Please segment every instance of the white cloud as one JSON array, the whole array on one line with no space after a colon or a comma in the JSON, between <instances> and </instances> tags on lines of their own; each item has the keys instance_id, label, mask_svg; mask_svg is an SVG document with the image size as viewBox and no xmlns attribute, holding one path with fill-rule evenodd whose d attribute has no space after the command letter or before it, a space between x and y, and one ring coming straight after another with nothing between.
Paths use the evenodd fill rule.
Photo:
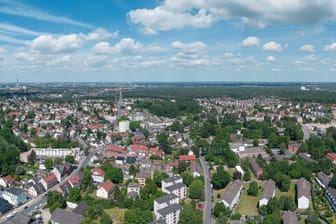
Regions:
<instances>
[{"instance_id":1,"label":"white cloud","mask_svg":"<svg viewBox=\"0 0 336 224\"><path fill-rule=\"evenodd\" d=\"M19 52L15 52L13 56L17 59L19 60L26 61L31 61L35 58L33 56L27 53L20 51Z\"/></svg>"},{"instance_id":2,"label":"white cloud","mask_svg":"<svg viewBox=\"0 0 336 224\"><path fill-rule=\"evenodd\" d=\"M93 47L93 49L94 53L99 55L110 54L112 52L112 48L108 42L100 42L96 44Z\"/></svg>"},{"instance_id":3,"label":"white cloud","mask_svg":"<svg viewBox=\"0 0 336 224\"><path fill-rule=\"evenodd\" d=\"M304 1L300 0L228 0L224 1L218 0L208 1L210 0L196 0L192 1L184 0L165 0L160 2L157 7L150 9L139 9L133 10L128 13L131 22L140 25L143 31L149 34L154 34L160 31L164 31L174 29L181 29L188 26L197 27L207 27L220 20L239 19L245 24L262 28L270 24L282 24L286 23L295 24L311 24L329 20L336 21L336 0L308 0Z\"/></svg>"},{"instance_id":4,"label":"white cloud","mask_svg":"<svg viewBox=\"0 0 336 224\"><path fill-rule=\"evenodd\" d=\"M66 52L73 51L78 49L83 45L83 41L81 36L77 34L70 34L68 35L62 35L58 37L55 38L50 35L42 35L38 37L29 43L32 49L38 51L42 53L53 53Z\"/></svg>"},{"instance_id":5,"label":"white cloud","mask_svg":"<svg viewBox=\"0 0 336 224\"><path fill-rule=\"evenodd\" d=\"M314 52L315 49L314 45L307 44L302 46L301 46L299 50L301 51L310 52Z\"/></svg>"},{"instance_id":6,"label":"white cloud","mask_svg":"<svg viewBox=\"0 0 336 224\"><path fill-rule=\"evenodd\" d=\"M17 1L1 1L0 4L0 13L17 16L26 17L38 20L52 22L56 23L60 23L74 25L82 27L92 28L92 26L86 23L85 23L65 17L61 16L55 16L42 11Z\"/></svg>"},{"instance_id":7,"label":"white cloud","mask_svg":"<svg viewBox=\"0 0 336 224\"><path fill-rule=\"evenodd\" d=\"M143 45L140 43L135 41L134 39L130 38L122 38L121 41L114 46L113 50L117 52L117 53L126 54L135 54L141 52L143 48Z\"/></svg>"},{"instance_id":8,"label":"white cloud","mask_svg":"<svg viewBox=\"0 0 336 224\"><path fill-rule=\"evenodd\" d=\"M271 62L275 62L276 60L277 59L273 56L268 56L266 59L266 61Z\"/></svg>"},{"instance_id":9,"label":"white cloud","mask_svg":"<svg viewBox=\"0 0 336 224\"><path fill-rule=\"evenodd\" d=\"M251 37L248 37L242 41L241 45L244 47L256 46L257 48L260 44L260 42L258 38L254 36L249 36Z\"/></svg>"},{"instance_id":10,"label":"white cloud","mask_svg":"<svg viewBox=\"0 0 336 224\"><path fill-rule=\"evenodd\" d=\"M262 49L266 51L270 51L281 52L283 49L282 45L273 41L271 41L263 45Z\"/></svg>"},{"instance_id":11,"label":"white cloud","mask_svg":"<svg viewBox=\"0 0 336 224\"><path fill-rule=\"evenodd\" d=\"M87 40L91 41L96 40L100 40L114 38L118 37L119 33L119 31L115 31L114 33L111 33L106 30L103 28L97 28L94 32L90 32L87 36Z\"/></svg>"},{"instance_id":12,"label":"white cloud","mask_svg":"<svg viewBox=\"0 0 336 224\"><path fill-rule=\"evenodd\" d=\"M336 42L333 43L325 46L324 45L324 49L323 47L324 51L336 51Z\"/></svg>"},{"instance_id":13,"label":"white cloud","mask_svg":"<svg viewBox=\"0 0 336 224\"><path fill-rule=\"evenodd\" d=\"M209 64L209 60L207 55L206 54L206 49L207 51L206 45L202 42L198 41L198 42L185 43L178 41L176 41L171 43L172 48L180 50L177 54L170 58L170 61L178 64L184 66L203 65L207 65Z\"/></svg>"},{"instance_id":14,"label":"white cloud","mask_svg":"<svg viewBox=\"0 0 336 224\"><path fill-rule=\"evenodd\" d=\"M25 42L24 40L13 37L6 35L1 35L0 33L0 41L3 42L9 43L12 44L24 44Z\"/></svg>"},{"instance_id":15,"label":"white cloud","mask_svg":"<svg viewBox=\"0 0 336 224\"><path fill-rule=\"evenodd\" d=\"M22 27L12 25L3 23L0 23L0 30L13 33L28 35L35 36L41 35L42 33L26 29Z\"/></svg>"}]
</instances>

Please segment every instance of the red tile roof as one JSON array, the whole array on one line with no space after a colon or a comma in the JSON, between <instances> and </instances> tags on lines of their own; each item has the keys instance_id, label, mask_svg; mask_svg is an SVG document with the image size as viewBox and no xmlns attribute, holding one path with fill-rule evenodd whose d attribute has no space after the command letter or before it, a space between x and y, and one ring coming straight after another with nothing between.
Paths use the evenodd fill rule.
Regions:
<instances>
[{"instance_id":1,"label":"red tile roof","mask_svg":"<svg viewBox=\"0 0 336 224\"><path fill-rule=\"evenodd\" d=\"M12 185L14 182L13 176L12 178L9 174L8 176L6 176L2 177L2 178L6 184Z\"/></svg>"},{"instance_id":2,"label":"red tile roof","mask_svg":"<svg viewBox=\"0 0 336 224\"><path fill-rule=\"evenodd\" d=\"M180 155L179 157L179 161L191 161L196 160L196 156L194 155Z\"/></svg>"},{"instance_id":3,"label":"red tile roof","mask_svg":"<svg viewBox=\"0 0 336 224\"><path fill-rule=\"evenodd\" d=\"M80 177L77 175L74 176L69 179L69 183L73 186L79 184L80 182Z\"/></svg>"},{"instance_id":4,"label":"red tile roof","mask_svg":"<svg viewBox=\"0 0 336 224\"><path fill-rule=\"evenodd\" d=\"M98 176L102 176L102 178L105 174L104 170L101 169L97 167L91 170L91 172L92 174Z\"/></svg>"},{"instance_id":5,"label":"red tile roof","mask_svg":"<svg viewBox=\"0 0 336 224\"><path fill-rule=\"evenodd\" d=\"M148 149L148 147L146 146L137 144L133 144L132 146L131 144L131 150L140 151L147 151Z\"/></svg>"},{"instance_id":6,"label":"red tile roof","mask_svg":"<svg viewBox=\"0 0 336 224\"><path fill-rule=\"evenodd\" d=\"M331 160L335 160L336 162L336 154L334 153L327 153L327 157L331 159Z\"/></svg>"},{"instance_id":7,"label":"red tile roof","mask_svg":"<svg viewBox=\"0 0 336 224\"><path fill-rule=\"evenodd\" d=\"M121 147L111 145L107 145L105 148L105 150L117 152L122 153L126 150L125 149Z\"/></svg>"},{"instance_id":8,"label":"red tile roof","mask_svg":"<svg viewBox=\"0 0 336 224\"><path fill-rule=\"evenodd\" d=\"M55 174L53 173L52 173L48 175L43 178L46 183L50 183L54 181L57 181L57 178Z\"/></svg>"},{"instance_id":9,"label":"red tile roof","mask_svg":"<svg viewBox=\"0 0 336 224\"><path fill-rule=\"evenodd\" d=\"M101 188L104 188L106 192L110 192L112 189L114 185L112 182L113 181L108 180L104 182L101 186Z\"/></svg>"}]
</instances>

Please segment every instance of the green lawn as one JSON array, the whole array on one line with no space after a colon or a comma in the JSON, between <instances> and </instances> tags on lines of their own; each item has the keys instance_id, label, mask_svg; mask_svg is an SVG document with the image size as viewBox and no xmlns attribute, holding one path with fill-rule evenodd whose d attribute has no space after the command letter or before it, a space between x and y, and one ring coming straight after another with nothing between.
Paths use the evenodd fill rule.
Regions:
<instances>
[{"instance_id":1,"label":"green lawn","mask_svg":"<svg viewBox=\"0 0 336 224\"><path fill-rule=\"evenodd\" d=\"M125 211L126 213L127 209L111 208L113 209L106 209L104 210L107 214L111 216L114 224L121 224L123 222Z\"/></svg>"},{"instance_id":2,"label":"green lawn","mask_svg":"<svg viewBox=\"0 0 336 224\"><path fill-rule=\"evenodd\" d=\"M258 195L254 197L247 194L247 190L249 186L250 185L245 183L244 186L244 187L239 203L236 208L235 213L238 213L244 215L258 215L258 209L257 207L260 196L262 192L262 189L259 189L258 194ZM258 186L262 186L261 182Z\"/></svg>"},{"instance_id":3,"label":"green lawn","mask_svg":"<svg viewBox=\"0 0 336 224\"><path fill-rule=\"evenodd\" d=\"M288 192L281 192L277 187L276 194L277 198L280 198L282 196L287 196L291 198L295 201L296 200L295 197L295 191L296 181L292 181Z\"/></svg>"}]
</instances>

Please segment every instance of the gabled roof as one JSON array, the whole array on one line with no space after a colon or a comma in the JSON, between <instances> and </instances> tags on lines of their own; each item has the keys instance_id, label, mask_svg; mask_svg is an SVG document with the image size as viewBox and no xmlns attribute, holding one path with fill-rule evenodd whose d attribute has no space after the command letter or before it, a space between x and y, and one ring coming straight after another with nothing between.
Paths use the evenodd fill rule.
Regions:
<instances>
[{"instance_id":1,"label":"gabled roof","mask_svg":"<svg viewBox=\"0 0 336 224\"><path fill-rule=\"evenodd\" d=\"M100 187L102 188L107 192L109 192L113 189L114 185L112 182L113 181L108 180L103 183L102 184Z\"/></svg>"},{"instance_id":2,"label":"gabled roof","mask_svg":"<svg viewBox=\"0 0 336 224\"><path fill-rule=\"evenodd\" d=\"M167 203L168 203L168 205L171 200L175 200L179 198L175 195L173 194L167 194L169 195L165 195L161 197L155 199L154 201L158 203L158 204Z\"/></svg>"},{"instance_id":3,"label":"gabled roof","mask_svg":"<svg viewBox=\"0 0 336 224\"><path fill-rule=\"evenodd\" d=\"M112 145L107 145L106 147L105 145L105 150L110 151L122 153L126 151L125 150L124 148Z\"/></svg>"},{"instance_id":4,"label":"gabled roof","mask_svg":"<svg viewBox=\"0 0 336 224\"><path fill-rule=\"evenodd\" d=\"M180 155L179 157L179 161L191 161L196 160L196 156L194 155Z\"/></svg>"},{"instance_id":5,"label":"gabled roof","mask_svg":"<svg viewBox=\"0 0 336 224\"><path fill-rule=\"evenodd\" d=\"M223 200L229 204L231 204L236 195L240 192L241 187L243 186L243 182L239 180L232 181L229 185L227 190L223 195L221 199L222 200Z\"/></svg>"},{"instance_id":6,"label":"gabled roof","mask_svg":"<svg viewBox=\"0 0 336 224\"><path fill-rule=\"evenodd\" d=\"M16 214L13 219L11 223L16 224L29 224L31 220L31 217L26 215L21 212L20 212Z\"/></svg>"},{"instance_id":7,"label":"gabled roof","mask_svg":"<svg viewBox=\"0 0 336 224\"><path fill-rule=\"evenodd\" d=\"M68 182L73 186L79 184L80 183L80 179L79 175L74 175L74 176L70 178Z\"/></svg>"},{"instance_id":8,"label":"gabled roof","mask_svg":"<svg viewBox=\"0 0 336 224\"><path fill-rule=\"evenodd\" d=\"M260 200L265 199L266 199L270 200L273 196L273 194L275 190L275 182L271 179L269 179L269 180L265 182L262 194L260 198Z\"/></svg>"},{"instance_id":9,"label":"gabled roof","mask_svg":"<svg viewBox=\"0 0 336 224\"><path fill-rule=\"evenodd\" d=\"M298 223L297 216L295 213L295 212L290 211L286 211L282 214L282 218L283 224L296 224Z\"/></svg>"},{"instance_id":10,"label":"gabled roof","mask_svg":"<svg viewBox=\"0 0 336 224\"><path fill-rule=\"evenodd\" d=\"M7 176L2 177L2 178L6 184L12 185L14 182L14 180L12 176L9 175Z\"/></svg>"},{"instance_id":11,"label":"gabled roof","mask_svg":"<svg viewBox=\"0 0 336 224\"><path fill-rule=\"evenodd\" d=\"M96 167L91 170L91 174L92 174L96 176L100 176L104 177L105 174L104 170L101 169L97 167Z\"/></svg>"},{"instance_id":12,"label":"gabled roof","mask_svg":"<svg viewBox=\"0 0 336 224\"><path fill-rule=\"evenodd\" d=\"M328 186L331 180L331 178L329 176L322 172L319 172L317 175L317 177L322 184L326 186Z\"/></svg>"},{"instance_id":13,"label":"gabled roof","mask_svg":"<svg viewBox=\"0 0 336 224\"><path fill-rule=\"evenodd\" d=\"M50 183L58 180L57 179L57 178L55 174L54 173L50 173L50 174L44 177L43 179L46 183Z\"/></svg>"},{"instance_id":14,"label":"gabled roof","mask_svg":"<svg viewBox=\"0 0 336 224\"><path fill-rule=\"evenodd\" d=\"M310 187L308 181L304 178L303 177L301 178L297 181L297 197L300 198L303 196L307 197L305 198L310 198Z\"/></svg>"}]
</instances>

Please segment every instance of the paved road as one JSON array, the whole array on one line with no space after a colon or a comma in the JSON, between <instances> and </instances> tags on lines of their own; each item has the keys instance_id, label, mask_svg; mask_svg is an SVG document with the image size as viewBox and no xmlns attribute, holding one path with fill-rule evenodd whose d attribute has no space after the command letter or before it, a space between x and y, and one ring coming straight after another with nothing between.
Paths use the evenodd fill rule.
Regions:
<instances>
[{"instance_id":1,"label":"paved road","mask_svg":"<svg viewBox=\"0 0 336 224\"><path fill-rule=\"evenodd\" d=\"M212 193L211 182L210 184L211 179L209 173L209 169L208 165L203 156L200 156L200 161L203 169L205 186L205 200L203 214L203 223L205 224L209 224L213 223L212 216L212 211L211 213L212 207Z\"/></svg>"},{"instance_id":2,"label":"paved road","mask_svg":"<svg viewBox=\"0 0 336 224\"><path fill-rule=\"evenodd\" d=\"M81 168L87 166L92 156L95 154L96 150L91 150L87 156L82 158L79 163L78 167L67 177L60 183L55 186L44 193L22 205L10 211L6 214L1 217L0 218L0 223L5 223L6 219L6 215L15 212L22 212L25 214L29 214L29 216L34 209L35 211L35 206L39 206L41 203L43 206L46 202L46 194L50 191L54 190L59 186L61 185L67 181L72 177L77 174L78 174ZM23 208L27 206L28 208L26 209ZM99 150L101 149L96 149Z\"/></svg>"}]
</instances>

